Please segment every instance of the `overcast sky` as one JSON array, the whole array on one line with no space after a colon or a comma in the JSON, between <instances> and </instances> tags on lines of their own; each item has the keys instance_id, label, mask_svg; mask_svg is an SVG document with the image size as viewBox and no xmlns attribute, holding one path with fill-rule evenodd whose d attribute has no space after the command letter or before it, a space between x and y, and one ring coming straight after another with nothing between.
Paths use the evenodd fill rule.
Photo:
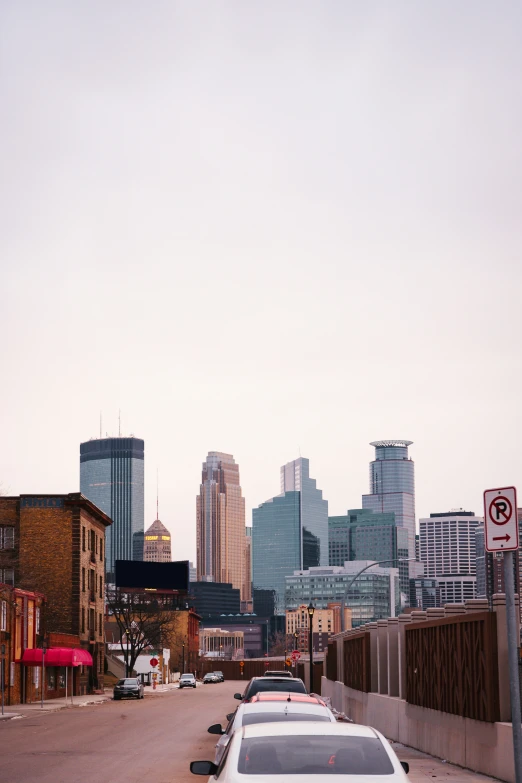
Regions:
<instances>
[{"instance_id":1,"label":"overcast sky","mask_svg":"<svg viewBox=\"0 0 522 783\"><path fill-rule=\"evenodd\" d=\"M5 0L0 4L1 168L0 184L1 348L2 357L0 483L9 494L67 492L79 490L79 442L99 435L99 412L103 411L103 434L117 434L120 407L123 433L145 438L146 527L155 519L157 467L160 479L160 517L174 534L173 558L195 558L195 500L207 451L230 451L238 461L247 511L279 492L279 465L305 455L334 515L359 506L368 486L369 440L403 437L414 441L417 518L458 506L480 512L484 488L521 483L522 91L521 5L517 2L469 0L206 1L36 2Z\"/></svg>"}]
</instances>

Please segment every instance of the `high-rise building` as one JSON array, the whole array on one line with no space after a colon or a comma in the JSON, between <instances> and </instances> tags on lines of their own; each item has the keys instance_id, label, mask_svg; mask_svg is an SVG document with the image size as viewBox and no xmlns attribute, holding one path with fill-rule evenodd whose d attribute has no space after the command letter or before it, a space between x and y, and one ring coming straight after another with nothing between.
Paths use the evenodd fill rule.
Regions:
<instances>
[{"instance_id":1,"label":"high-rise building","mask_svg":"<svg viewBox=\"0 0 522 783\"><path fill-rule=\"evenodd\" d=\"M145 532L144 537L144 547L143 560L147 562L171 562L172 558L171 549L171 536L169 531L158 518L157 518Z\"/></svg>"},{"instance_id":2,"label":"high-rise building","mask_svg":"<svg viewBox=\"0 0 522 783\"><path fill-rule=\"evenodd\" d=\"M241 612L253 612L252 589L252 528L247 526L245 530L246 534L245 539L245 553L244 560L245 564L244 579L244 584L242 592L242 601Z\"/></svg>"},{"instance_id":3,"label":"high-rise building","mask_svg":"<svg viewBox=\"0 0 522 783\"><path fill-rule=\"evenodd\" d=\"M329 566L300 570L285 578L286 592L286 605L288 610L296 610L302 605L312 602L317 609L326 609L332 602L344 602L352 611L352 626L357 627L364 623L397 615L400 610L399 599L399 576L397 568L388 568L376 565L364 572L353 581L354 576L372 561L352 561L345 563L343 567Z\"/></svg>"},{"instance_id":4,"label":"high-rise building","mask_svg":"<svg viewBox=\"0 0 522 783\"><path fill-rule=\"evenodd\" d=\"M132 437L110 437L103 439L94 439L80 444L80 492L112 519L113 523L107 531L106 544L106 561L107 581L112 581L114 577L114 564L116 560L132 560L137 552L133 535L144 532L144 440Z\"/></svg>"},{"instance_id":5,"label":"high-rise building","mask_svg":"<svg viewBox=\"0 0 522 783\"><path fill-rule=\"evenodd\" d=\"M362 495L363 509L370 509L378 513L391 512L395 513L395 524L408 530L408 550L410 558L415 558L415 502L414 463L408 455L408 448L413 442L405 440L383 440L370 443L375 449L375 460L370 463L370 494Z\"/></svg>"},{"instance_id":6,"label":"high-rise building","mask_svg":"<svg viewBox=\"0 0 522 783\"><path fill-rule=\"evenodd\" d=\"M242 600L250 600L252 595L245 597L246 573L246 554L245 501L242 495L239 476L239 468L232 455L211 450L203 464L201 485L196 505L197 521L197 581L229 583L235 588L240 590Z\"/></svg>"},{"instance_id":7,"label":"high-rise building","mask_svg":"<svg viewBox=\"0 0 522 783\"><path fill-rule=\"evenodd\" d=\"M420 556L425 568L425 578L436 578L441 592L441 603L459 603L476 597L476 530L483 520L472 512L459 509L448 512L431 514L429 518L419 519Z\"/></svg>"},{"instance_id":8,"label":"high-rise building","mask_svg":"<svg viewBox=\"0 0 522 783\"><path fill-rule=\"evenodd\" d=\"M285 577L292 574L295 570L328 564L328 502L323 499L321 490L317 489L315 480L309 478L309 459L300 458L281 467L281 495L272 498L253 510L252 540L253 586L255 591L273 591L276 614L282 615L285 611Z\"/></svg>"},{"instance_id":9,"label":"high-rise building","mask_svg":"<svg viewBox=\"0 0 522 783\"><path fill-rule=\"evenodd\" d=\"M475 531L476 555L476 598L487 598L491 607L492 601L492 596L497 593L505 593L505 575L504 552L486 552L485 547L485 537L484 524L479 524ZM513 561L515 592L521 595L522 589L520 555L520 550L515 550ZM522 543L522 529L519 535Z\"/></svg>"},{"instance_id":10,"label":"high-rise building","mask_svg":"<svg viewBox=\"0 0 522 783\"><path fill-rule=\"evenodd\" d=\"M437 580L423 577L415 577L410 579L410 607L415 609L424 610L441 606L441 595Z\"/></svg>"},{"instance_id":11,"label":"high-rise building","mask_svg":"<svg viewBox=\"0 0 522 783\"><path fill-rule=\"evenodd\" d=\"M390 566L399 568L401 600L401 607L409 606L410 584L410 573L408 560L408 532L405 528L396 526L394 513L376 513L367 509L349 509L345 516L329 517L329 541L330 565L343 566L346 561L361 560L372 560L376 562L388 561Z\"/></svg>"}]
</instances>

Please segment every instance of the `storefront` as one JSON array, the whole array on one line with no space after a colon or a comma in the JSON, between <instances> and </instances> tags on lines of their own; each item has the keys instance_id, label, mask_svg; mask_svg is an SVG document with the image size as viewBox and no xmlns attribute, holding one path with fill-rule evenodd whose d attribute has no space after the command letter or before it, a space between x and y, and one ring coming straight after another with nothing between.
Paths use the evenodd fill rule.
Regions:
<instances>
[{"instance_id":1,"label":"storefront","mask_svg":"<svg viewBox=\"0 0 522 783\"><path fill-rule=\"evenodd\" d=\"M93 660L91 654L86 650L79 648L56 647L47 649L44 656L41 648L28 649L24 651L21 662L25 668L28 685L34 684L41 698L41 682L44 681L44 699L65 698L82 692L81 684L85 677L88 668L93 666ZM28 688L27 693L32 689Z\"/></svg>"}]
</instances>

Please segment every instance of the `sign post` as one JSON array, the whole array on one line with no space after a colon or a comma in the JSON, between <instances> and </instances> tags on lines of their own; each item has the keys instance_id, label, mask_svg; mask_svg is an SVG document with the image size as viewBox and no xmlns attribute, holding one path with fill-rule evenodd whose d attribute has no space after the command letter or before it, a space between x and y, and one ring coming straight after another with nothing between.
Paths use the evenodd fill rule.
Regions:
<instances>
[{"instance_id":1,"label":"sign post","mask_svg":"<svg viewBox=\"0 0 522 783\"><path fill-rule=\"evenodd\" d=\"M488 552L504 552L504 572L509 670L511 714L513 740L515 783L522 783L522 735L520 693L518 662L518 633L515 606L514 563L513 552L519 548L519 537L516 490L513 486L484 491L485 533L485 547Z\"/></svg>"}]
</instances>

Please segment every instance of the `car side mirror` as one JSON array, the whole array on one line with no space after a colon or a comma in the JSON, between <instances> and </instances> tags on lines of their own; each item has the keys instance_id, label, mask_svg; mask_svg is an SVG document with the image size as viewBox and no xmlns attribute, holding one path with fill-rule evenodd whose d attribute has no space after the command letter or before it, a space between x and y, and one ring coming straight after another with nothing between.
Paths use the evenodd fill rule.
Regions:
<instances>
[{"instance_id":1,"label":"car side mirror","mask_svg":"<svg viewBox=\"0 0 522 783\"><path fill-rule=\"evenodd\" d=\"M409 772L409 763L404 761L401 761L400 763L405 773L408 774Z\"/></svg>"},{"instance_id":2,"label":"car side mirror","mask_svg":"<svg viewBox=\"0 0 522 783\"><path fill-rule=\"evenodd\" d=\"M243 698L241 694L237 693L235 693L234 696L234 698L241 701Z\"/></svg>"},{"instance_id":3,"label":"car side mirror","mask_svg":"<svg viewBox=\"0 0 522 783\"><path fill-rule=\"evenodd\" d=\"M212 734L223 735L225 732L221 725L221 724L216 723L218 724L214 724L207 729L208 733Z\"/></svg>"},{"instance_id":4,"label":"car side mirror","mask_svg":"<svg viewBox=\"0 0 522 783\"><path fill-rule=\"evenodd\" d=\"M227 721L230 721L234 715L234 713L230 713L226 715L226 717Z\"/></svg>"},{"instance_id":5,"label":"car side mirror","mask_svg":"<svg viewBox=\"0 0 522 783\"><path fill-rule=\"evenodd\" d=\"M217 765L210 761L194 761L190 763L190 773L198 775L212 775L216 773L218 768Z\"/></svg>"}]
</instances>

